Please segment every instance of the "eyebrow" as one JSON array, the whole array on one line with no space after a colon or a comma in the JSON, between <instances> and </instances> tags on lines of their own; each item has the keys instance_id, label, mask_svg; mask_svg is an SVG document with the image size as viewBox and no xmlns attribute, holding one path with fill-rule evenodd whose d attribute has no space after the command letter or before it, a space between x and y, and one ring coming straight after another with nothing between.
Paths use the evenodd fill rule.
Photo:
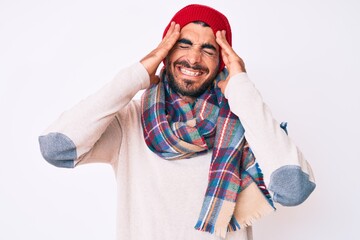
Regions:
<instances>
[{"instance_id":1,"label":"eyebrow","mask_svg":"<svg viewBox=\"0 0 360 240\"><path fill-rule=\"evenodd\" d=\"M202 46L203 50L205 48L210 49L216 51L217 50L215 46L209 43L206 43L202 44Z\"/></svg>"},{"instance_id":2,"label":"eyebrow","mask_svg":"<svg viewBox=\"0 0 360 240\"><path fill-rule=\"evenodd\" d=\"M185 38L182 38L178 40L177 43L180 43L189 45L193 45L193 44L190 40Z\"/></svg>"},{"instance_id":3,"label":"eyebrow","mask_svg":"<svg viewBox=\"0 0 360 240\"><path fill-rule=\"evenodd\" d=\"M216 51L217 50L215 46L213 44L209 43L205 43L201 45L201 48L204 49L204 48L209 49ZM182 38L178 40L177 43L180 43L190 45L192 46L193 44L191 40L184 38Z\"/></svg>"}]
</instances>

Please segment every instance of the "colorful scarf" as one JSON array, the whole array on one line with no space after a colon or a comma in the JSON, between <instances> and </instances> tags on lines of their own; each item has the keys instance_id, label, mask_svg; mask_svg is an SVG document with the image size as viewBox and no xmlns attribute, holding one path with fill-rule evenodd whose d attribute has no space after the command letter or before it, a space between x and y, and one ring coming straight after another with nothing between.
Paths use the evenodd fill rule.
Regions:
<instances>
[{"instance_id":1,"label":"colorful scarf","mask_svg":"<svg viewBox=\"0 0 360 240\"><path fill-rule=\"evenodd\" d=\"M251 224L253 220L274 209L269 193L264 184L261 171L249 146L244 136L244 129L236 115L231 112L227 101L216 84L200 96L193 104L185 102L169 87L165 71L161 72L161 80L157 85L153 85L145 91L142 97L142 122L145 140L148 146L154 153L167 160L174 160L188 158L204 153L212 149L212 156L209 174L209 180L198 222L195 227L196 229L209 232L225 238L226 232L236 230ZM220 80L225 79L228 73L225 68L216 78L216 83Z\"/></svg>"}]
</instances>

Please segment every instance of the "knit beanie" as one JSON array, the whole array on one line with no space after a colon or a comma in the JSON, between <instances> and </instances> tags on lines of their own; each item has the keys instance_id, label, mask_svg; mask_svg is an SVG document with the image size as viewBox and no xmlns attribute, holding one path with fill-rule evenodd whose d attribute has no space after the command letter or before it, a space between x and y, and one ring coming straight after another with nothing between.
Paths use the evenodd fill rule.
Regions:
<instances>
[{"instance_id":1,"label":"knit beanie","mask_svg":"<svg viewBox=\"0 0 360 240\"><path fill-rule=\"evenodd\" d=\"M209 25L213 32L216 37L216 31L222 30L226 30L226 38L231 47L232 45L232 39L231 28L227 18L223 14L216 10L210 7L204 5L194 4L190 5L186 6L177 12L173 17L170 22L165 29L163 34L163 38L164 38L170 26L171 22L175 21L174 22L180 25L180 29L186 25L192 22L197 21L201 21ZM225 66L224 62L223 62L220 53L220 62L219 71L222 71Z\"/></svg>"}]
</instances>

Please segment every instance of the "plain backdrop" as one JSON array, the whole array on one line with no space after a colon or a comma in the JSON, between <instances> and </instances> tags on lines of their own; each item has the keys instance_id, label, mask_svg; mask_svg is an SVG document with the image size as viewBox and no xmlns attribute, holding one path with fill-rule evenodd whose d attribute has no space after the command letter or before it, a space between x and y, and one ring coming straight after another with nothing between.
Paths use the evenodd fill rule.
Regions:
<instances>
[{"instance_id":1,"label":"plain backdrop","mask_svg":"<svg viewBox=\"0 0 360 240\"><path fill-rule=\"evenodd\" d=\"M0 0L0 154L0 239L31 239L52 240L75 239L102 240L115 238L116 185L114 175L110 166L99 164L83 166L73 170L55 168L44 161L40 153L37 139L44 129L64 111L111 80L120 69L138 61L159 43L163 30L175 12L192 1L57 0ZM279 121L287 121L290 136L302 150L313 167L318 187L305 203L297 207L278 207L277 212L258 221L254 226L255 239L299 240L308 239L360 239L358 220L360 214L359 195L360 127L360 99L359 95L360 67L360 2L356 0L231 0L197 1L216 8L228 16L233 30L233 47L246 63L248 74Z\"/></svg>"}]
</instances>

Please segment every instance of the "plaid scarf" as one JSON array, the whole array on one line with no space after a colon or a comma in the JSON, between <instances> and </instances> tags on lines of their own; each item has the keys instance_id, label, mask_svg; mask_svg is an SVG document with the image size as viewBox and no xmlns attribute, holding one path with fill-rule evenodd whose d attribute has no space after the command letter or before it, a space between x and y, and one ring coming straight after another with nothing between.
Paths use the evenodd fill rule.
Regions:
<instances>
[{"instance_id":1,"label":"plaid scarf","mask_svg":"<svg viewBox=\"0 0 360 240\"><path fill-rule=\"evenodd\" d=\"M274 209L269 193L264 184L261 171L249 146L244 136L244 129L236 115L231 112L227 101L216 84L204 93L192 104L184 101L169 87L166 72L162 71L161 80L158 84L150 86L144 93L142 97L142 122L145 140L148 146L154 153L167 160L174 160L188 158L204 153L212 149L212 156L210 168L208 185L199 218L195 228L199 230L210 232L225 238L226 232L235 230L248 225L255 219ZM216 83L227 76L227 71L225 68L216 78ZM256 187L246 191L252 184ZM254 206L248 203L252 202Z\"/></svg>"}]
</instances>

